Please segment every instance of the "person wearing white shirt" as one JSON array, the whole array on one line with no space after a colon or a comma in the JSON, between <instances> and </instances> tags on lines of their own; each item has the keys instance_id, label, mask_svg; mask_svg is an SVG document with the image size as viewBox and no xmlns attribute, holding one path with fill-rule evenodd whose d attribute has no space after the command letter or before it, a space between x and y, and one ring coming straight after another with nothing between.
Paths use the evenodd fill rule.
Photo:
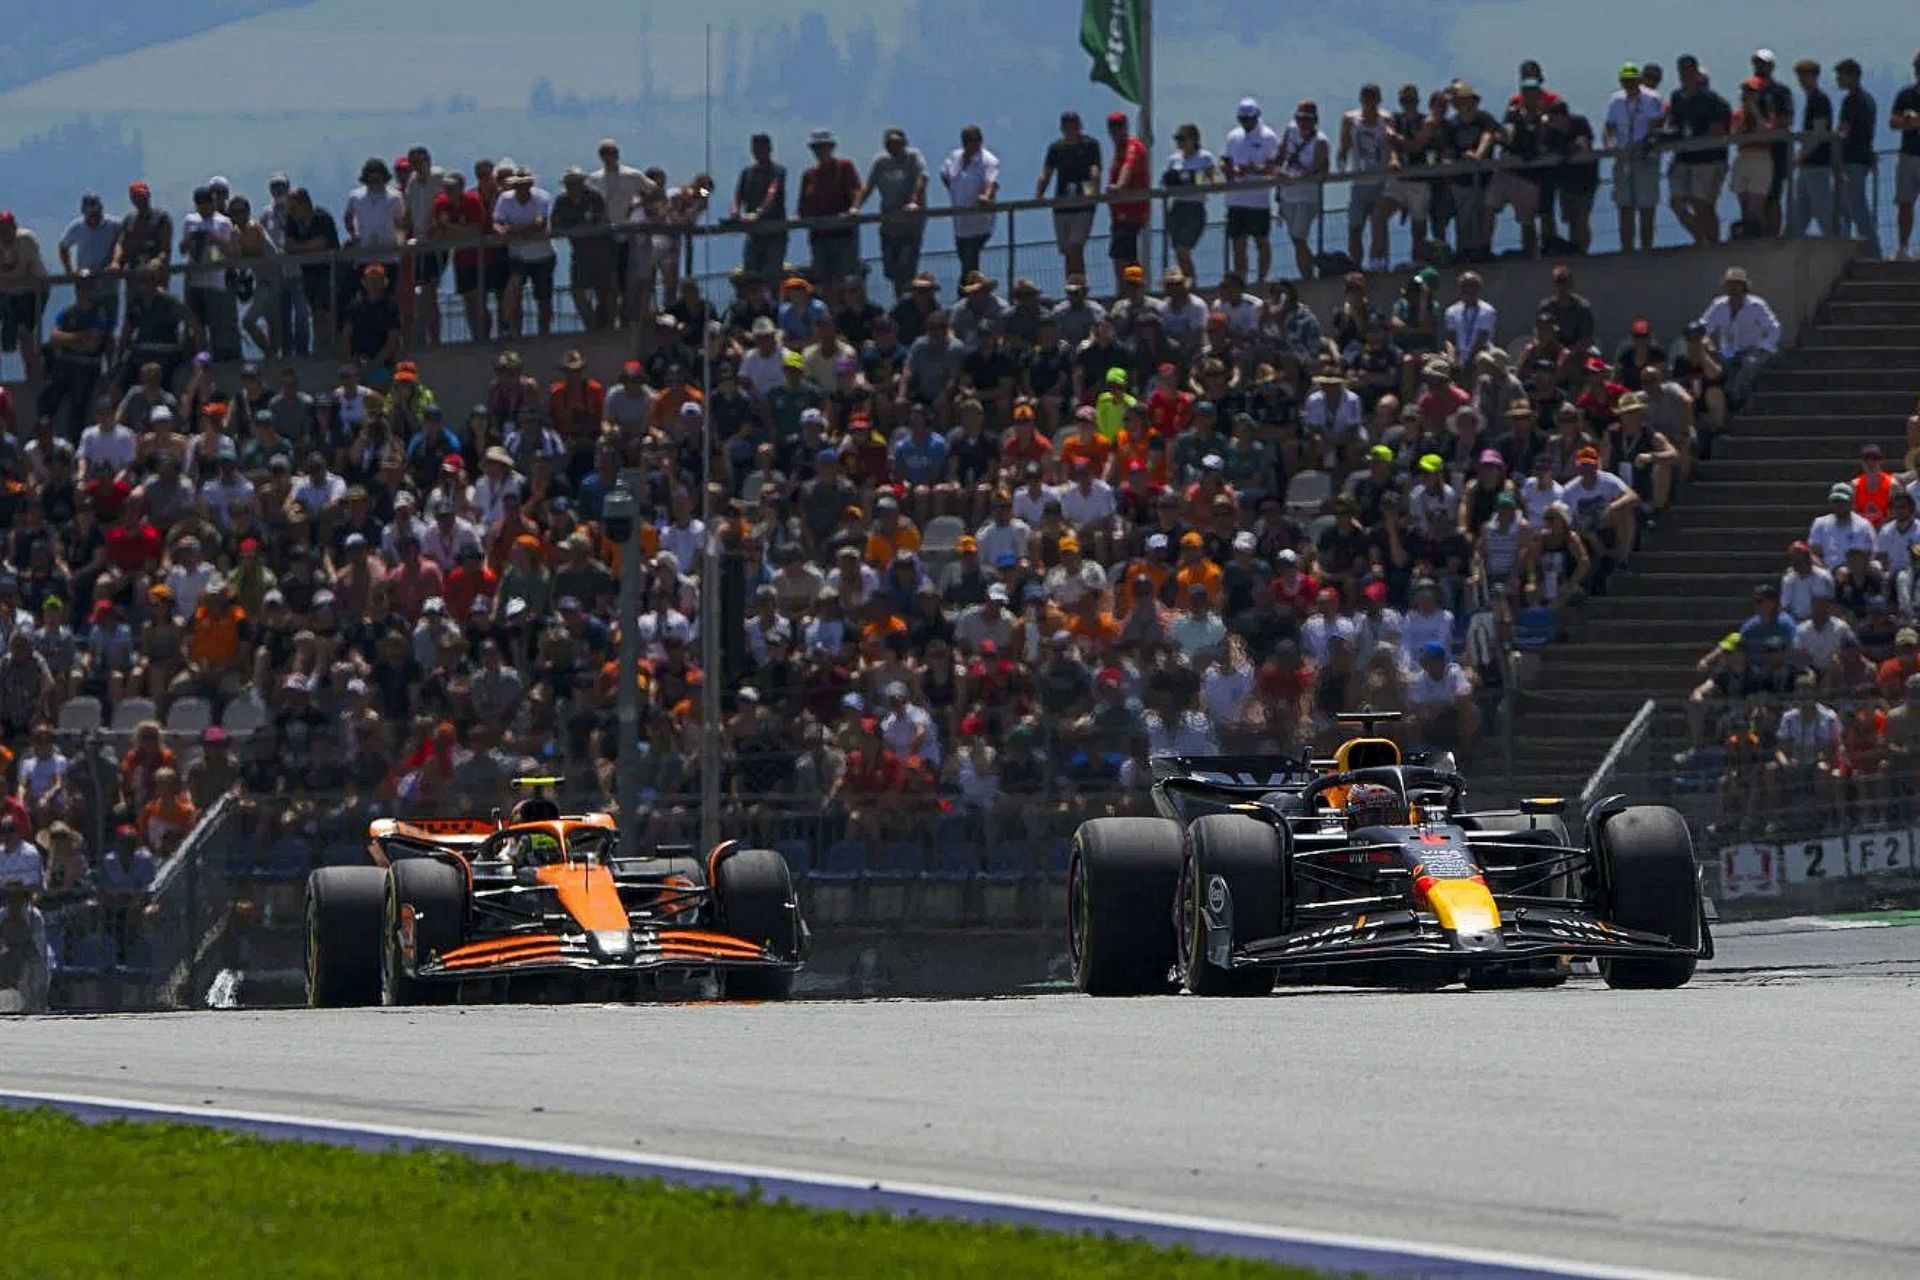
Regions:
<instances>
[{"instance_id":1,"label":"person wearing white shirt","mask_svg":"<svg viewBox=\"0 0 1920 1280\"><path fill-rule=\"evenodd\" d=\"M1000 162L992 152L984 148L982 131L977 124L968 124L960 131L961 146L949 153L941 167L940 176L953 208L978 211L954 215L952 223L960 276L979 270L980 255L992 232L995 217L990 207L998 193Z\"/></svg>"},{"instance_id":2,"label":"person wearing white shirt","mask_svg":"<svg viewBox=\"0 0 1920 1280\"><path fill-rule=\"evenodd\" d=\"M1813 519L1805 540L1820 564L1832 569L1845 563L1848 552L1855 547L1865 548L1871 553L1875 546L1876 532L1871 522L1853 510L1853 494L1851 486L1843 482L1836 482L1829 490L1829 513Z\"/></svg>"},{"instance_id":3,"label":"person wearing white shirt","mask_svg":"<svg viewBox=\"0 0 1920 1280\"><path fill-rule=\"evenodd\" d=\"M1400 643L1403 666L1412 670L1426 645L1438 643L1450 652L1455 628L1455 617L1452 611L1440 607L1438 586L1432 579L1422 579L1413 584L1414 607L1405 614L1402 620Z\"/></svg>"},{"instance_id":4,"label":"person wearing white shirt","mask_svg":"<svg viewBox=\"0 0 1920 1280\"><path fill-rule=\"evenodd\" d=\"M459 516L457 502L445 495L435 495L432 501L432 519L420 532L422 554L432 560L445 572L450 572L457 566L461 553L468 548L483 550L479 530Z\"/></svg>"},{"instance_id":5,"label":"person wearing white shirt","mask_svg":"<svg viewBox=\"0 0 1920 1280\"><path fill-rule=\"evenodd\" d=\"M1242 99L1237 110L1238 126L1228 133L1220 155L1224 175L1228 183L1252 181L1277 175L1281 144L1279 134L1262 122L1260 105L1250 97ZM1265 188L1228 192L1224 198L1228 216L1226 229L1234 271L1243 279L1248 278L1247 242L1252 239L1257 245L1258 282L1264 283L1271 273L1271 249L1270 236L1273 205Z\"/></svg>"},{"instance_id":6,"label":"person wearing white shirt","mask_svg":"<svg viewBox=\"0 0 1920 1280\"><path fill-rule=\"evenodd\" d=\"M12 815L0 820L0 886L22 886L37 891L45 886L45 859L39 848L24 838L18 829L18 819Z\"/></svg>"},{"instance_id":7,"label":"person wearing white shirt","mask_svg":"<svg viewBox=\"0 0 1920 1280\"><path fill-rule=\"evenodd\" d=\"M706 526L700 519L689 516L684 521L676 520L662 527L659 536L659 546L663 552L671 553L682 574L694 573L704 544Z\"/></svg>"},{"instance_id":8,"label":"person wearing white shirt","mask_svg":"<svg viewBox=\"0 0 1920 1280\"><path fill-rule=\"evenodd\" d=\"M1820 597L1831 599L1835 594L1835 581L1831 572L1813 561L1810 543L1798 540L1789 547L1789 565L1780 578L1779 599L1781 610L1796 618L1810 617L1813 599Z\"/></svg>"},{"instance_id":9,"label":"person wearing white shirt","mask_svg":"<svg viewBox=\"0 0 1920 1280\"><path fill-rule=\"evenodd\" d=\"M0 1013L37 1013L46 1011L51 961L45 917L32 902L29 894L16 890L9 893L0 893L0 951L7 952L8 968L14 972L10 986L0 989Z\"/></svg>"},{"instance_id":10,"label":"person wearing white shirt","mask_svg":"<svg viewBox=\"0 0 1920 1280\"><path fill-rule=\"evenodd\" d=\"M1427 640L1413 650L1416 660L1407 665L1406 696L1409 725L1416 740L1432 745L1463 746L1471 742L1477 721L1472 682L1460 664L1449 659L1447 645L1441 640ZM1416 615L1409 615L1410 626Z\"/></svg>"},{"instance_id":11,"label":"person wearing white shirt","mask_svg":"<svg viewBox=\"0 0 1920 1280\"><path fill-rule=\"evenodd\" d=\"M1775 757L1768 775L1775 793L1768 798L1768 812L1781 812L1792 799L1788 791L1809 787L1818 806L1836 815L1839 787L1835 772L1841 744L1841 721L1838 714L1818 700L1818 677L1808 672L1796 680L1795 705L1782 714L1777 727Z\"/></svg>"},{"instance_id":12,"label":"person wearing white shirt","mask_svg":"<svg viewBox=\"0 0 1920 1280\"><path fill-rule=\"evenodd\" d=\"M1058 490L1041 484L1036 478L1015 491L1012 496L1012 512L1015 520L1035 528L1042 523L1048 502L1059 502L1060 494Z\"/></svg>"},{"instance_id":13,"label":"person wearing white shirt","mask_svg":"<svg viewBox=\"0 0 1920 1280\"><path fill-rule=\"evenodd\" d=\"M1654 220L1659 203L1661 164L1659 154L1645 154L1645 149L1663 123L1665 109L1661 98L1642 83L1639 66L1629 61L1619 71L1620 90L1610 100L1604 120L1603 146L1626 152L1616 158L1613 173L1614 196L1617 209L1621 250L1630 252L1635 248L1634 233L1637 222L1641 249L1652 248Z\"/></svg>"},{"instance_id":14,"label":"person wearing white shirt","mask_svg":"<svg viewBox=\"0 0 1920 1280\"><path fill-rule=\"evenodd\" d=\"M1310 433L1330 448L1340 449L1352 443L1367 444L1364 403L1339 372L1331 368L1314 378L1315 390L1309 394L1302 408L1302 421Z\"/></svg>"},{"instance_id":15,"label":"person wearing white shirt","mask_svg":"<svg viewBox=\"0 0 1920 1280\"><path fill-rule=\"evenodd\" d=\"M1232 725L1238 723L1253 689L1254 669L1243 644L1237 637L1229 637L1223 657L1209 665L1201 681L1201 701L1210 719L1216 725Z\"/></svg>"},{"instance_id":16,"label":"person wearing white shirt","mask_svg":"<svg viewBox=\"0 0 1920 1280\"><path fill-rule=\"evenodd\" d=\"M1751 294L1745 268L1729 266L1723 276L1725 292L1716 298L1699 318L1726 366L1728 399L1736 408L1745 403L1761 367L1778 353L1782 330L1778 319L1764 299Z\"/></svg>"},{"instance_id":17,"label":"person wearing white shirt","mask_svg":"<svg viewBox=\"0 0 1920 1280\"><path fill-rule=\"evenodd\" d=\"M1303 653L1317 666L1326 664L1332 656L1334 643L1339 642L1358 652L1359 632L1353 620L1338 613L1336 592L1334 612L1317 612L1307 618L1300 628L1300 646Z\"/></svg>"},{"instance_id":18,"label":"person wearing white shirt","mask_svg":"<svg viewBox=\"0 0 1920 1280\"><path fill-rule=\"evenodd\" d=\"M1025 556L1031 527L1026 521L1012 517L1012 504L996 494L993 510L993 518L974 533L981 563L991 568L997 566L1005 556L1010 555L1016 560Z\"/></svg>"},{"instance_id":19,"label":"person wearing white shirt","mask_svg":"<svg viewBox=\"0 0 1920 1280\"><path fill-rule=\"evenodd\" d=\"M543 337L551 333L553 317L553 280L556 255L549 234L553 200L549 192L535 186L532 171L517 166L510 176L501 178L506 190L494 204L494 232L508 238L507 254L509 275L499 311L503 334L518 336L524 286L530 281L536 302L539 332Z\"/></svg>"},{"instance_id":20,"label":"person wearing white shirt","mask_svg":"<svg viewBox=\"0 0 1920 1280\"><path fill-rule=\"evenodd\" d=\"M1461 273L1458 279L1459 298L1447 308L1443 315L1443 329L1452 348L1451 358L1456 365L1471 365L1479 351L1492 347L1495 341L1498 313L1495 307L1481 298L1482 281L1478 273L1470 270Z\"/></svg>"},{"instance_id":21,"label":"person wearing white shirt","mask_svg":"<svg viewBox=\"0 0 1920 1280\"><path fill-rule=\"evenodd\" d=\"M117 420L107 424L95 423L82 430L77 449L80 466L79 477L82 483L95 478L110 477L131 466L137 454L137 438L132 430ZM162 407L156 407L154 413L164 413L168 420L173 416Z\"/></svg>"},{"instance_id":22,"label":"person wearing white shirt","mask_svg":"<svg viewBox=\"0 0 1920 1280\"><path fill-rule=\"evenodd\" d=\"M1314 273L1313 253L1310 241L1312 226L1319 215L1322 182L1330 168L1331 146L1325 134L1318 129L1317 105L1308 99L1297 104L1294 121L1288 125L1281 142L1279 169L1283 182L1277 191L1277 212L1285 224L1295 252L1298 278L1311 279Z\"/></svg>"},{"instance_id":23,"label":"person wearing white shirt","mask_svg":"<svg viewBox=\"0 0 1920 1280\"><path fill-rule=\"evenodd\" d=\"M1915 518L1915 504L1908 490L1897 489L1892 496L1890 517L1877 530L1874 554L1889 574L1896 573L1907 566L1912 556L1912 548L1920 543L1920 519Z\"/></svg>"},{"instance_id":24,"label":"person wearing white shirt","mask_svg":"<svg viewBox=\"0 0 1920 1280\"><path fill-rule=\"evenodd\" d=\"M1563 486L1553 478L1551 455L1543 451L1536 456L1534 471L1520 485L1520 498L1528 523L1536 529L1544 527L1548 507L1563 499Z\"/></svg>"},{"instance_id":25,"label":"person wearing white shirt","mask_svg":"<svg viewBox=\"0 0 1920 1280\"><path fill-rule=\"evenodd\" d=\"M1085 532L1103 531L1117 513L1117 502L1112 488L1107 481L1092 476L1089 466L1083 460L1075 462L1073 482L1059 492L1063 516L1070 526Z\"/></svg>"},{"instance_id":26,"label":"person wearing white shirt","mask_svg":"<svg viewBox=\"0 0 1920 1280\"><path fill-rule=\"evenodd\" d=\"M785 381L785 350L780 346L778 331L771 317L761 316L754 320L749 333L750 345L739 365L739 379L756 401L763 401L768 392Z\"/></svg>"},{"instance_id":27,"label":"person wearing white shirt","mask_svg":"<svg viewBox=\"0 0 1920 1280\"><path fill-rule=\"evenodd\" d=\"M1832 598L1816 597L1811 615L1796 626L1794 649L1805 658L1807 667L1814 671L1824 671L1845 644L1858 643L1857 635L1847 621L1834 615Z\"/></svg>"}]
</instances>

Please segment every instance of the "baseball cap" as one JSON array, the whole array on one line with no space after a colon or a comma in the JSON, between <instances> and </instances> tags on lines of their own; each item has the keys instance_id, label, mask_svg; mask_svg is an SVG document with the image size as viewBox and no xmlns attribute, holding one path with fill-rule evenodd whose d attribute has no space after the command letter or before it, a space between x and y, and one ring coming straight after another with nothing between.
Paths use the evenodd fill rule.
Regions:
<instances>
[{"instance_id":1,"label":"baseball cap","mask_svg":"<svg viewBox=\"0 0 1920 1280\"><path fill-rule=\"evenodd\" d=\"M1852 487L1845 482L1837 482L1830 487L1828 495L1828 502L1841 501L1851 503L1854 497Z\"/></svg>"},{"instance_id":2,"label":"baseball cap","mask_svg":"<svg viewBox=\"0 0 1920 1280\"><path fill-rule=\"evenodd\" d=\"M1756 49L1751 56L1751 61L1764 63L1770 66L1775 64L1777 58L1770 48L1761 47Z\"/></svg>"},{"instance_id":3,"label":"baseball cap","mask_svg":"<svg viewBox=\"0 0 1920 1280\"><path fill-rule=\"evenodd\" d=\"M1505 459L1496 449L1488 448L1482 450L1478 455L1476 460L1479 465L1493 465L1505 468Z\"/></svg>"},{"instance_id":4,"label":"baseball cap","mask_svg":"<svg viewBox=\"0 0 1920 1280\"><path fill-rule=\"evenodd\" d=\"M1232 545L1235 551L1252 551L1256 549L1257 539L1251 531L1243 530L1235 535Z\"/></svg>"},{"instance_id":5,"label":"baseball cap","mask_svg":"<svg viewBox=\"0 0 1920 1280\"><path fill-rule=\"evenodd\" d=\"M1386 462L1391 463L1394 458L1393 450L1388 446L1382 444L1372 446L1367 453L1370 461Z\"/></svg>"},{"instance_id":6,"label":"baseball cap","mask_svg":"<svg viewBox=\"0 0 1920 1280\"><path fill-rule=\"evenodd\" d=\"M1010 599L1007 587L1003 584L996 583L988 587L986 595L989 600L1005 604Z\"/></svg>"},{"instance_id":7,"label":"baseball cap","mask_svg":"<svg viewBox=\"0 0 1920 1280\"><path fill-rule=\"evenodd\" d=\"M1646 336L1651 334L1651 324L1646 318L1635 318L1630 327L1630 336Z\"/></svg>"},{"instance_id":8,"label":"baseball cap","mask_svg":"<svg viewBox=\"0 0 1920 1280\"><path fill-rule=\"evenodd\" d=\"M1244 119L1251 118L1258 118L1261 114L1261 109L1257 100L1250 96L1240 100L1236 113L1238 118Z\"/></svg>"},{"instance_id":9,"label":"baseball cap","mask_svg":"<svg viewBox=\"0 0 1920 1280\"><path fill-rule=\"evenodd\" d=\"M1434 474L1441 472L1444 465L1443 459L1438 454L1425 454L1418 461L1418 469L1425 473Z\"/></svg>"},{"instance_id":10,"label":"baseball cap","mask_svg":"<svg viewBox=\"0 0 1920 1280\"><path fill-rule=\"evenodd\" d=\"M1623 79L1640 79L1640 68L1638 64L1633 62L1624 62L1619 69L1618 78Z\"/></svg>"},{"instance_id":11,"label":"baseball cap","mask_svg":"<svg viewBox=\"0 0 1920 1280\"><path fill-rule=\"evenodd\" d=\"M1576 453L1575 460L1577 465L1598 465L1600 461L1600 455L1597 449L1589 446L1580 448Z\"/></svg>"},{"instance_id":12,"label":"baseball cap","mask_svg":"<svg viewBox=\"0 0 1920 1280\"><path fill-rule=\"evenodd\" d=\"M1420 652L1421 659L1444 660L1448 654L1447 646L1444 642L1437 640L1430 640L1421 645Z\"/></svg>"},{"instance_id":13,"label":"baseball cap","mask_svg":"<svg viewBox=\"0 0 1920 1280\"><path fill-rule=\"evenodd\" d=\"M1920 645L1920 632L1910 627L1900 629L1896 634L1895 641L1896 645Z\"/></svg>"}]
</instances>

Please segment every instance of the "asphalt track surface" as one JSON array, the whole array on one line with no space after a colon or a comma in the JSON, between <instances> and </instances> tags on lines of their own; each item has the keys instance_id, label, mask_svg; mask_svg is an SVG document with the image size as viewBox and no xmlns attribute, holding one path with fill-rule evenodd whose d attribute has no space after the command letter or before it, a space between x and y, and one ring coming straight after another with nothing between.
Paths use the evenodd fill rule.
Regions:
<instances>
[{"instance_id":1,"label":"asphalt track surface","mask_svg":"<svg viewBox=\"0 0 1920 1280\"><path fill-rule=\"evenodd\" d=\"M1681 992L1622 993L1580 979L1557 991L1417 994L1301 989L1250 1002L1170 998L1102 1002L1066 994L978 1001L231 1012L23 1019L0 1023L0 1087L382 1123L933 1184L1703 1276L1910 1277L1920 1273L1920 1115L1912 1103L1920 1036L1920 929L1790 921L1725 931L1718 958Z\"/></svg>"}]
</instances>

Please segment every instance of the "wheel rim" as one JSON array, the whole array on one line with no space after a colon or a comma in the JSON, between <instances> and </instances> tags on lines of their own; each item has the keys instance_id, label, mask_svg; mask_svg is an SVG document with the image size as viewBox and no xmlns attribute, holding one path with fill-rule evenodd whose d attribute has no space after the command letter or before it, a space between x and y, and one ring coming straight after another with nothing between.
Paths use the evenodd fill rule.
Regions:
<instances>
[{"instance_id":1,"label":"wheel rim","mask_svg":"<svg viewBox=\"0 0 1920 1280\"><path fill-rule=\"evenodd\" d=\"M1178 974L1182 984L1190 987L1194 964L1195 950L1197 898L1196 881L1193 859L1189 857L1183 861L1179 886L1174 905L1174 928L1176 940L1176 962Z\"/></svg>"},{"instance_id":2,"label":"wheel rim","mask_svg":"<svg viewBox=\"0 0 1920 1280\"><path fill-rule=\"evenodd\" d=\"M396 1004L397 986L396 966L399 960L396 935L397 929L397 907L395 898L389 887L382 935L380 977L381 1004L388 1006Z\"/></svg>"},{"instance_id":3,"label":"wheel rim","mask_svg":"<svg viewBox=\"0 0 1920 1280\"><path fill-rule=\"evenodd\" d=\"M311 894L307 899L306 921L306 953L305 958L307 993L308 1007L320 1007L320 974L317 914Z\"/></svg>"},{"instance_id":4,"label":"wheel rim","mask_svg":"<svg viewBox=\"0 0 1920 1280\"><path fill-rule=\"evenodd\" d=\"M1087 932L1090 913L1090 896L1082 860L1077 854L1071 860L1069 870L1068 923L1070 963L1077 979L1083 976L1085 959L1087 952Z\"/></svg>"}]
</instances>

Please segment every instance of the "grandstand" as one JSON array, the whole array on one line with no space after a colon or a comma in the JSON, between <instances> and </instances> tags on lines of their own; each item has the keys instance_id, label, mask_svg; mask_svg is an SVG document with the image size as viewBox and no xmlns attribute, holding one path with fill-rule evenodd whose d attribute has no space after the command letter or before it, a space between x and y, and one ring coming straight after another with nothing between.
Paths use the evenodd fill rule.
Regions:
<instances>
[{"instance_id":1,"label":"grandstand","mask_svg":"<svg viewBox=\"0 0 1920 1280\"><path fill-rule=\"evenodd\" d=\"M394 237L340 249L203 258L120 275L48 276L24 295L53 301L16 335L47 358L8 393L0 713L19 814L0 866L38 896L65 981L152 1001L260 926L290 925L285 891L317 863L350 855L374 812L485 811L504 779L536 762L664 841L692 836L702 815L701 699L720 690L719 793L728 831L772 844L817 885L859 884L872 914L944 893L956 914L1057 881L1077 822L1140 807L1148 753L1323 750L1339 709L1403 710L1407 743L1452 750L1484 789L1577 792L1647 696L1661 701L1641 750L1682 770L1706 828L1731 784L1787 801L1801 774L1744 772L1723 741L1756 695L1791 700L1793 680L1722 682L1689 716L1685 697L1720 660L1711 656L1868 442L1909 473L1914 429L1899 422L1920 376L1920 267L1868 258L1852 236L1742 239L1646 251L1584 254L1530 217L1526 253L1469 225L1472 193L1543 188L1577 200L1590 157L1511 146L1481 163L1437 145L1422 154L1438 204L1431 262L1362 274L1337 251L1351 177L1324 184L1307 280L1182 279L1163 236L1116 257L1096 238L1086 281L1018 228L1054 224L1054 201L1005 202L1006 232L975 268L929 255L888 285L877 218L799 220L782 239L816 261L765 257L777 214L751 230L706 215L707 187L600 176L641 193L634 222L592 220L579 174L562 191L583 218L557 237L511 233L532 175L502 171L440 211L369 164L354 214L390 207ZM1834 595L1870 658L1886 658L1913 602L1892 562L1843 574ZM614 770L622 627L643 647L640 784L622 793ZM1687 333L1738 282L1778 320L1778 360L1735 349L1737 326ZM1877 749L1852 697L1829 759L1833 807L1863 803L1845 745ZM643 498L638 562L606 532L600 506L624 474ZM1742 638L1733 660L1829 668ZM1864 802L1887 821L1902 788L1875 784ZM120 350L106 300L138 319ZM641 587L634 617L617 608L621 574ZM1632 785L1667 792L1659 766Z\"/></svg>"}]
</instances>

